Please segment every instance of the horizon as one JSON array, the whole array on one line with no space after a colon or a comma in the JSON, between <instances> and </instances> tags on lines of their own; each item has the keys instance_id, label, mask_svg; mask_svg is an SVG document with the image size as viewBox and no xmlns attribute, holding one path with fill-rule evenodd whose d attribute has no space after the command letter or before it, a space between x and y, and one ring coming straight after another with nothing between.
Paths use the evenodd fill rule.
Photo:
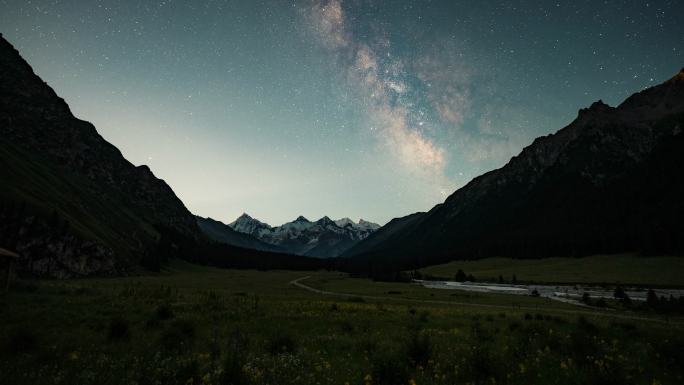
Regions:
<instances>
[{"instance_id":1,"label":"horizon","mask_svg":"<svg viewBox=\"0 0 684 385\"><path fill-rule=\"evenodd\" d=\"M134 3L102 9L93 4L27 6L11 1L0 4L0 32L12 42L39 75L66 101L77 117L92 122L104 138L116 146L131 163L148 165L158 177L164 179L193 214L231 223L243 212L274 227L300 216L362 219L383 225L393 218L428 210L480 174L501 166L537 137L558 131L574 119L578 110L599 99L614 107L631 94L667 80L682 67L682 27L675 19L682 5L660 2L620 7L575 3L527 9L499 5L491 15L484 4L464 11L463 6L440 3L422 9L407 1L393 7L335 1L288 5L275 2L229 4L230 9L203 9L195 4L166 4L155 9ZM521 20L506 26L496 22L515 17ZM195 44L185 45L188 33Z\"/></svg>"}]
</instances>

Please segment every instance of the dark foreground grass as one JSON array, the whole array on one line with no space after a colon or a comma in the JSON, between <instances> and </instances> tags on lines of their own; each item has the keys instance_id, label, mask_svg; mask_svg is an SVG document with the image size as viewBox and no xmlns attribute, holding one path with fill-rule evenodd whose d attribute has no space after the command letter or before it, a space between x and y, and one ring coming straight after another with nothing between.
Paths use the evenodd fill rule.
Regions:
<instances>
[{"instance_id":1,"label":"dark foreground grass","mask_svg":"<svg viewBox=\"0 0 684 385\"><path fill-rule=\"evenodd\" d=\"M537 312L514 307L495 309L418 302L431 296L428 292L413 293L413 285L397 284L390 289L367 280L344 280L339 274L320 272L311 277L311 285L353 287L359 294L395 291L387 297L420 295L416 302L323 296L287 285L303 273L217 270L184 266L182 270L158 276L101 280L24 282L0 300L0 367L3 384L435 384L681 384L684 340L680 322L627 321L611 317L563 313L564 308L548 307L539 299ZM506 305L506 299L485 296L470 299L474 304L479 300Z\"/></svg>"}]
</instances>

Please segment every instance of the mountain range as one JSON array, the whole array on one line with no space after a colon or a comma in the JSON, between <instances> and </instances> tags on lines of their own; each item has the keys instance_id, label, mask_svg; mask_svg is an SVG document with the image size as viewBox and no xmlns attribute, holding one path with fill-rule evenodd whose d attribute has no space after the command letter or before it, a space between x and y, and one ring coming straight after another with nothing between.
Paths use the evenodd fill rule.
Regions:
<instances>
[{"instance_id":1,"label":"mountain range","mask_svg":"<svg viewBox=\"0 0 684 385\"><path fill-rule=\"evenodd\" d=\"M362 220L356 223L346 218L335 221L325 217L313 222L303 217L274 228L245 214L229 225L193 215L164 181L156 177L146 165L136 166L127 161L117 148L102 138L92 124L74 117L66 103L41 79L0 34L0 242L0 246L20 253L18 268L21 273L59 278L95 275L119 275L136 271L141 265L154 270L167 258L180 257L196 262L226 267L311 269L335 267L351 271L396 271L454 260L502 256L528 258L555 256L580 256L601 253L684 254L684 134L684 70L663 83L634 94L615 108L599 101L580 111L576 119L555 133L538 138L504 166L476 178L427 212L393 219L383 227Z\"/></svg>"},{"instance_id":2,"label":"mountain range","mask_svg":"<svg viewBox=\"0 0 684 385\"><path fill-rule=\"evenodd\" d=\"M348 218L344 218L337 220L332 220L326 216L316 221L310 221L301 215L293 221L274 227L253 218L245 213L227 226L240 233L252 236L262 242L276 247L279 251L292 254L323 258L337 257L360 241L366 238L375 231L381 227L377 224L360 219L357 223Z\"/></svg>"},{"instance_id":3,"label":"mountain range","mask_svg":"<svg viewBox=\"0 0 684 385\"><path fill-rule=\"evenodd\" d=\"M644 254L684 254L684 158L684 69L664 83L632 95L615 108L599 101L580 111L576 119L556 133L538 138L504 166L476 178L430 210L394 220L343 254L351 258L345 263L353 269L401 270L454 260L502 256L521 258L534 258L552 256L580 256L600 253L637 252Z\"/></svg>"}]
</instances>

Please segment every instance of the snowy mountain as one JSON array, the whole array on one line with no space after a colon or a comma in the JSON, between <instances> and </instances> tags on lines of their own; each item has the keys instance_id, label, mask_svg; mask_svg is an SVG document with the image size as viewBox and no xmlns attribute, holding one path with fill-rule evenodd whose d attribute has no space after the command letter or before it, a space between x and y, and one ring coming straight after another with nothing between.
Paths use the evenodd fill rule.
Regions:
<instances>
[{"instance_id":1,"label":"snowy mountain","mask_svg":"<svg viewBox=\"0 0 684 385\"><path fill-rule=\"evenodd\" d=\"M262 235L261 234L269 233L273 229L269 225L253 218L244 212L240 217L239 217L233 222L228 225L232 229L241 233L249 234L258 238Z\"/></svg>"},{"instance_id":2,"label":"snowy mountain","mask_svg":"<svg viewBox=\"0 0 684 385\"><path fill-rule=\"evenodd\" d=\"M314 222L302 216L290 222L274 227L253 218L247 214L243 214L229 225L235 231L251 235L263 242L275 246L288 253L324 258L334 257L338 256L358 242L364 239L381 227L376 224L362 219L357 223L348 218L333 220L326 216Z\"/></svg>"}]
</instances>

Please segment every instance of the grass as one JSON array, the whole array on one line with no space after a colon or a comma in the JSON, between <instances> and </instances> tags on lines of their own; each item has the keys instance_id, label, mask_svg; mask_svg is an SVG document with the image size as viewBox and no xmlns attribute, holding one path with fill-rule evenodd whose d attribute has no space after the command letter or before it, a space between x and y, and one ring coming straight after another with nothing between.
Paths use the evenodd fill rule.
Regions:
<instances>
[{"instance_id":1,"label":"grass","mask_svg":"<svg viewBox=\"0 0 684 385\"><path fill-rule=\"evenodd\" d=\"M684 286L684 258L664 256L650 257L643 257L626 254L621 255L601 255L579 258L551 258L527 260L503 258L491 258L469 261L455 261L445 264L432 266L421 269L422 273L440 277L452 278L460 268L467 274L472 274L476 279L496 281L501 275L506 282L510 282L514 274L518 281L533 281L539 283L598 283L634 285L671 286Z\"/></svg>"},{"instance_id":2,"label":"grass","mask_svg":"<svg viewBox=\"0 0 684 385\"><path fill-rule=\"evenodd\" d=\"M102 199L101 192L102 187L89 179L56 165L39 154L34 152L29 153L16 146L11 145L0 138L0 177L3 181L3 187L0 191L0 202L13 202L18 205L25 203L30 214L49 218L53 210L62 218L68 221L70 227L75 233L83 238L106 244L118 251L124 256L128 256L140 246L131 238L130 233L139 232L138 236L146 238L156 238L159 234L150 223L131 210L126 202L127 197L115 190L108 190L108 199ZM75 201L74 196L80 197Z\"/></svg>"},{"instance_id":3,"label":"grass","mask_svg":"<svg viewBox=\"0 0 684 385\"><path fill-rule=\"evenodd\" d=\"M307 274L299 272L221 270L178 263L164 273L146 277L22 282L0 300L0 371L6 384L150 384L411 384L499 384L618 383L622 384L683 383L682 320L624 320L613 314L574 313L575 308L538 298L477 294L454 298L450 292L399 283L380 283L332 272L316 272L302 282L318 289L346 293L338 296L315 294L288 283ZM497 307L481 307L480 302Z\"/></svg>"}]
</instances>

